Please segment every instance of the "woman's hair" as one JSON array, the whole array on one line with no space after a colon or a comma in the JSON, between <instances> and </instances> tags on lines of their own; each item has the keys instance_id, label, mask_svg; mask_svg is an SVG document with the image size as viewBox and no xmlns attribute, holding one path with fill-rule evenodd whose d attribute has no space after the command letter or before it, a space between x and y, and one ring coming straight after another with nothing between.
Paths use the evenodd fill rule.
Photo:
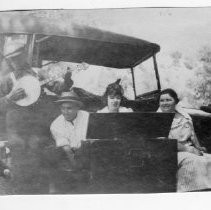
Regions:
<instances>
[{"instance_id":1,"label":"woman's hair","mask_svg":"<svg viewBox=\"0 0 211 210\"><path fill-rule=\"evenodd\" d=\"M159 95L159 101L161 96L161 95L168 94L173 98L174 98L176 104L180 101L177 94L173 89L169 88L162 90Z\"/></svg>"},{"instance_id":2,"label":"woman's hair","mask_svg":"<svg viewBox=\"0 0 211 210\"><path fill-rule=\"evenodd\" d=\"M106 98L110 95L119 96L122 98L124 93L122 86L119 84L121 80L122 79L118 79L117 81L108 85L104 94L105 99Z\"/></svg>"}]
</instances>

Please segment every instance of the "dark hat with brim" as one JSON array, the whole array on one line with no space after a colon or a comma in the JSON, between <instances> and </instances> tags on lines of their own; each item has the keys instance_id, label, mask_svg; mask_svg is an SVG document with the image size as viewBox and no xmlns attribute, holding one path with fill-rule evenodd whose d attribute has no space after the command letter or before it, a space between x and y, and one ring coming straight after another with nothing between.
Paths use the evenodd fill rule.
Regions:
<instances>
[{"instance_id":1,"label":"dark hat with brim","mask_svg":"<svg viewBox=\"0 0 211 210\"><path fill-rule=\"evenodd\" d=\"M71 103L77 105L78 107L82 107L83 105L83 103L76 93L73 91L69 91L71 92L63 92L59 98L59 99L55 101L55 102L59 104L66 103Z\"/></svg>"}]
</instances>

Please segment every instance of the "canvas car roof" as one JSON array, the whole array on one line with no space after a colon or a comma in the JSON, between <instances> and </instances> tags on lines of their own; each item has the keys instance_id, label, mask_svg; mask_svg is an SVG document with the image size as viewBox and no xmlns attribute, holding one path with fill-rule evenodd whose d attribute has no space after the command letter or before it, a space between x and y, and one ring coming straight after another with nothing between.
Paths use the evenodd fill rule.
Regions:
<instances>
[{"instance_id":1,"label":"canvas car roof","mask_svg":"<svg viewBox=\"0 0 211 210\"><path fill-rule=\"evenodd\" d=\"M91 27L72 23L68 25L68 29L63 30L61 27L51 27L45 22L41 22L37 19L31 19L30 22L22 17L8 16L7 25L0 21L0 29L1 33L13 33L36 34L37 43L39 43L39 55L43 60L58 61L74 62L78 63L85 62L93 65L97 65L114 68L129 68L137 65L157 53L160 49L159 45L140 39L106 31ZM12 24L15 18L19 18L19 24ZM45 37L47 38L42 41L38 41Z\"/></svg>"}]
</instances>

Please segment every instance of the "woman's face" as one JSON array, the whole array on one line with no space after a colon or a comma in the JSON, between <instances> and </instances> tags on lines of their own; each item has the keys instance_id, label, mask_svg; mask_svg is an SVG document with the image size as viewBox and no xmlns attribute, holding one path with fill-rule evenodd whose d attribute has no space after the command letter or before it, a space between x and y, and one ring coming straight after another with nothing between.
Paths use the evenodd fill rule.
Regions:
<instances>
[{"instance_id":1,"label":"woman's face","mask_svg":"<svg viewBox=\"0 0 211 210\"><path fill-rule=\"evenodd\" d=\"M160 100L159 102L160 108L162 112L174 112L175 110L176 103L173 97L172 97L168 94L164 94L160 96Z\"/></svg>"},{"instance_id":2,"label":"woman's face","mask_svg":"<svg viewBox=\"0 0 211 210\"><path fill-rule=\"evenodd\" d=\"M108 99L107 97L108 101L108 107L111 112L118 112L120 106L121 100L121 96L115 95L108 95Z\"/></svg>"}]
</instances>

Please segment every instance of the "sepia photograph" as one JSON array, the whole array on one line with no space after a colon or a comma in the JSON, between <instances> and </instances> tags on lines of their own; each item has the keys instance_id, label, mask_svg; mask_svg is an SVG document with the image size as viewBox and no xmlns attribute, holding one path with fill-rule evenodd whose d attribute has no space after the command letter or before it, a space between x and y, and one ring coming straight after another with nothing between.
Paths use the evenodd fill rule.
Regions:
<instances>
[{"instance_id":1,"label":"sepia photograph","mask_svg":"<svg viewBox=\"0 0 211 210\"><path fill-rule=\"evenodd\" d=\"M0 11L0 195L73 195L96 194L134 194L200 192L211 192L211 40L211 7L179 8L140 8L67 9L23 10Z\"/></svg>"}]
</instances>

